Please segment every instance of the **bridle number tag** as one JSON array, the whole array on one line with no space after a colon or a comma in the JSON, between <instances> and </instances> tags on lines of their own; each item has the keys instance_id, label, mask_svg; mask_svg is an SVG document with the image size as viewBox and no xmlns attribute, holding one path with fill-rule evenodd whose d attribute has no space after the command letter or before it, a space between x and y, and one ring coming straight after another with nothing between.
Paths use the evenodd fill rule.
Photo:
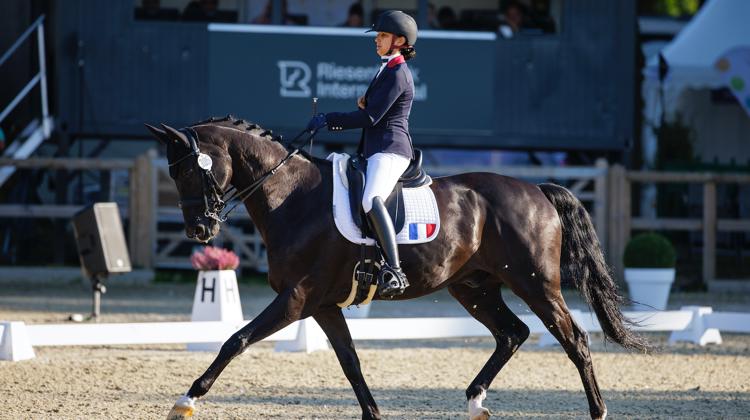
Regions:
<instances>
[{"instance_id":1,"label":"bridle number tag","mask_svg":"<svg viewBox=\"0 0 750 420\"><path fill-rule=\"evenodd\" d=\"M211 157L206 154L202 153L199 153L197 160L198 164L199 167L207 171L211 170L212 166L212 161Z\"/></svg>"}]
</instances>

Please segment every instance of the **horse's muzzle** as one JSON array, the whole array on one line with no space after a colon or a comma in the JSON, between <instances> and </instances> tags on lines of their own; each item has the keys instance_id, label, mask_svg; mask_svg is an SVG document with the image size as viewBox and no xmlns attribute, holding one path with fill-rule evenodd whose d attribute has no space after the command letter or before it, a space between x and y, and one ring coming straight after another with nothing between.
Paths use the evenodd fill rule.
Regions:
<instances>
[{"instance_id":1,"label":"horse's muzzle","mask_svg":"<svg viewBox=\"0 0 750 420\"><path fill-rule=\"evenodd\" d=\"M200 223L195 225L190 226L186 226L186 236L191 239L196 239L196 240L204 243L209 241L218 234L218 225L212 226L208 226L204 224Z\"/></svg>"}]
</instances>

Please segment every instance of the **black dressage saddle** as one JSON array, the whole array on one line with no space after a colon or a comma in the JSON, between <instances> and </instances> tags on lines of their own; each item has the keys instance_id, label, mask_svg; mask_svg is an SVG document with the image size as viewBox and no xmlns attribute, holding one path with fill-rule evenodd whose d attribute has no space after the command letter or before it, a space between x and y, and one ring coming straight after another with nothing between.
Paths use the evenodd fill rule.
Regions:
<instances>
[{"instance_id":1,"label":"black dressage saddle","mask_svg":"<svg viewBox=\"0 0 750 420\"><path fill-rule=\"evenodd\" d=\"M422 168L422 151L414 148L414 157L385 202L387 208L393 222L395 233L400 232L405 222L405 211L403 197L403 188L415 188L431 184L431 179ZM365 186L367 161L360 155L350 157L347 165L346 174L349 187L349 198L351 213L355 223L365 235L370 236L368 226L365 222L367 219L361 204Z\"/></svg>"}]
</instances>

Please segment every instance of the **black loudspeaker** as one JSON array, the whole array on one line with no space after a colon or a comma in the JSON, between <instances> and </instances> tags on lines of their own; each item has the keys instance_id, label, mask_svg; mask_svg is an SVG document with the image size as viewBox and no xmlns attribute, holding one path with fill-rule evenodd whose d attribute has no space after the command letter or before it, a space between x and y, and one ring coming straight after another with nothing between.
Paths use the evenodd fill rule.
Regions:
<instances>
[{"instance_id":1,"label":"black loudspeaker","mask_svg":"<svg viewBox=\"0 0 750 420\"><path fill-rule=\"evenodd\" d=\"M122 226L119 210L116 202L103 202L94 204L77 213L73 218L74 230L81 264L86 274L92 279L106 276L111 273L122 273L131 271L131 264Z\"/></svg>"}]
</instances>

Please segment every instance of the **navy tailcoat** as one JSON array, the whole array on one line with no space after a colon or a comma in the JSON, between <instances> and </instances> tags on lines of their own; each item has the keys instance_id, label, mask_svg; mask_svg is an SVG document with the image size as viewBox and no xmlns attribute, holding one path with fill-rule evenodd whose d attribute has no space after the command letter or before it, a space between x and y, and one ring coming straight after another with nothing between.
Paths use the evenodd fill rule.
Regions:
<instances>
[{"instance_id":1,"label":"navy tailcoat","mask_svg":"<svg viewBox=\"0 0 750 420\"><path fill-rule=\"evenodd\" d=\"M413 156L411 137L409 133L408 120L414 95L414 85L412 76L402 55L390 60L377 77L372 81L365 94L365 108L346 113L334 112L326 114L326 121L330 131L361 128L363 132L358 151L368 158L378 152L394 153L412 160Z\"/></svg>"}]
</instances>

